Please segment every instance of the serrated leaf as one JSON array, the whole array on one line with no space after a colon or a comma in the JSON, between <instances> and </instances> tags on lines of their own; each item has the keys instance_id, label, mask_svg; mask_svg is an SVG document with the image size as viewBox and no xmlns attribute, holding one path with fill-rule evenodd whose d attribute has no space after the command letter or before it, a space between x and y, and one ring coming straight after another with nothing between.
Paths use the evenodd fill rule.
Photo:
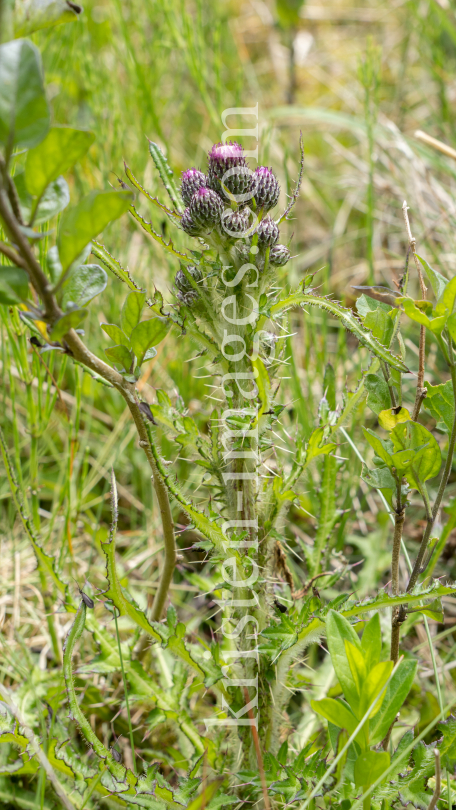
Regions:
<instances>
[{"instance_id":1,"label":"serrated leaf","mask_svg":"<svg viewBox=\"0 0 456 810\"><path fill-rule=\"evenodd\" d=\"M132 291L141 292L141 289L132 278L128 269L126 270L121 266L117 259L112 256L103 245L95 240L92 240L91 245L91 252L110 270L113 275L128 286Z\"/></svg>"},{"instance_id":2,"label":"serrated leaf","mask_svg":"<svg viewBox=\"0 0 456 810\"><path fill-rule=\"evenodd\" d=\"M160 148L156 143L149 141L149 149L151 156L158 171L161 179L175 209L181 214L183 210L183 207L177 187L174 179L174 175L168 163L167 159Z\"/></svg>"}]
</instances>

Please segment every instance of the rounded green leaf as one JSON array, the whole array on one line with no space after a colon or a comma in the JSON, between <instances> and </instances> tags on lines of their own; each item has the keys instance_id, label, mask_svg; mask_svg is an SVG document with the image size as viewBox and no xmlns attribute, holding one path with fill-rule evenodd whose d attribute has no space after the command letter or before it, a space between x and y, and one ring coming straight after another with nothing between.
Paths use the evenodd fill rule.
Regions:
<instances>
[{"instance_id":1,"label":"rounded green leaf","mask_svg":"<svg viewBox=\"0 0 456 810\"><path fill-rule=\"evenodd\" d=\"M62 218L58 238L59 253L63 271L67 270L75 259L80 255L85 246L95 237L112 221L119 217L128 210L132 200L132 192L122 190L120 191L93 191L85 197L74 207L65 212Z\"/></svg>"},{"instance_id":2,"label":"rounded green leaf","mask_svg":"<svg viewBox=\"0 0 456 810\"><path fill-rule=\"evenodd\" d=\"M38 225L47 221L65 209L68 205L70 201L70 195L68 186L63 176L58 177L49 184L39 202L37 213L35 214L36 203L25 185L25 176L23 171L14 177L14 181L18 195L23 218L25 222L29 222L34 213L33 224Z\"/></svg>"},{"instance_id":3,"label":"rounded green leaf","mask_svg":"<svg viewBox=\"0 0 456 810\"><path fill-rule=\"evenodd\" d=\"M107 274L99 265L85 264L74 269L71 273L69 278L64 284L62 290L62 305L65 310L71 302L79 306L84 306L105 289L107 284Z\"/></svg>"},{"instance_id":4,"label":"rounded green leaf","mask_svg":"<svg viewBox=\"0 0 456 810\"><path fill-rule=\"evenodd\" d=\"M44 138L49 128L49 109L45 94L40 53L36 46L28 40L19 39L0 45L0 142L10 150L14 145L28 147L32 147Z\"/></svg>"},{"instance_id":5,"label":"rounded green leaf","mask_svg":"<svg viewBox=\"0 0 456 810\"><path fill-rule=\"evenodd\" d=\"M95 138L94 133L86 131L73 129L68 127L52 127L43 141L28 152L25 167L25 180L28 191L35 197L40 197L49 184L58 177L66 173L79 159L85 155Z\"/></svg>"},{"instance_id":6,"label":"rounded green leaf","mask_svg":"<svg viewBox=\"0 0 456 810\"><path fill-rule=\"evenodd\" d=\"M123 305L121 313L121 327L125 335L130 336L133 330L139 322L145 302L146 293L138 292L130 292L127 296Z\"/></svg>"},{"instance_id":7,"label":"rounded green leaf","mask_svg":"<svg viewBox=\"0 0 456 810\"><path fill-rule=\"evenodd\" d=\"M11 305L17 304L28 297L29 279L25 270L15 266L0 266L0 304Z\"/></svg>"},{"instance_id":8,"label":"rounded green leaf","mask_svg":"<svg viewBox=\"0 0 456 810\"><path fill-rule=\"evenodd\" d=\"M418 481L424 482L438 474L441 466L441 453L439 445L431 433L422 425L416 422L411 421L398 425L392 430L390 435L396 452L403 450L413 450L416 454L406 473L406 477L411 487L418 488Z\"/></svg>"},{"instance_id":9,"label":"rounded green leaf","mask_svg":"<svg viewBox=\"0 0 456 810\"><path fill-rule=\"evenodd\" d=\"M82 321L88 314L88 309L74 309L67 313L66 313L55 322L50 334L51 339L57 341L64 337L64 336L71 328L77 328Z\"/></svg>"},{"instance_id":10,"label":"rounded green leaf","mask_svg":"<svg viewBox=\"0 0 456 810\"><path fill-rule=\"evenodd\" d=\"M131 353L126 346L122 345L116 345L105 350L105 354L109 359L122 366L128 372L130 368L132 363L133 358Z\"/></svg>"},{"instance_id":11,"label":"rounded green leaf","mask_svg":"<svg viewBox=\"0 0 456 810\"><path fill-rule=\"evenodd\" d=\"M140 322L133 330L130 338L132 348L138 360L139 365L143 360L144 356L149 348L156 345L163 340L166 336L170 327L170 320L156 317L149 320Z\"/></svg>"},{"instance_id":12,"label":"rounded green leaf","mask_svg":"<svg viewBox=\"0 0 456 810\"><path fill-rule=\"evenodd\" d=\"M389 766L390 762L390 755L386 752L377 752L370 750L365 750L360 755L356 761L354 767L354 778L356 787L366 787L374 783Z\"/></svg>"},{"instance_id":13,"label":"rounded green leaf","mask_svg":"<svg viewBox=\"0 0 456 810\"><path fill-rule=\"evenodd\" d=\"M130 341L121 329L117 325L111 324L102 323L101 326L102 330L117 344L126 346L128 349L130 346Z\"/></svg>"}]
</instances>

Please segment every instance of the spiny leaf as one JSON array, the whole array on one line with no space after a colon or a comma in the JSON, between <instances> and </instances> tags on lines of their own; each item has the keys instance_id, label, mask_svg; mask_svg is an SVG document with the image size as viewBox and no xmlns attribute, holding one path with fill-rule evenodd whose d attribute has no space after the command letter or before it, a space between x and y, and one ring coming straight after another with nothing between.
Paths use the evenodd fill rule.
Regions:
<instances>
[{"instance_id":1,"label":"spiny leaf","mask_svg":"<svg viewBox=\"0 0 456 810\"><path fill-rule=\"evenodd\" d=\"M179 193L174 180L174 175L168 163L167 159L157 144L149 140L149 150L152 158L159 173L160 177L177 212L182 213L184 209L180 197Z\"/></svg>"},{"instance_id":2,"label":"spiny leaf","mask_svg":"<svg viewBox=\"0 0 456 810\"><path fill-rule=\"evenodd\" d=\"M121 266L117 259L112 256L102 244L94 240L92 240L91 252L121 281L127 284L130 290L137 292L143 292L143 291L132 278L128 269L126 270Z\"/></svg>"},{"instance_id":3,"label":"spiny leaf","mask_svg":"<svg viewBox=\"0 0 456 810\"><path fill-rule=\"evenodd\" d=\"M397 370L406 373L408 369L401 359L392 354L388 349L375 339L371 332L365 328L351 310L329 299L299 290L271 307L271 316L273 317L284 310L294 306L314 305L328 312L341 321L345 328L354 334L362 345L369 349L375 356Z\"/></svg>"},{"instance_id":4,"label":"spiny leaf","mask_svg":"<svg viewBox=\"0 0 456 810\"><path fill-rule=\"evenodd\" d=\"M146 221L139 213L132 204L129 209L129 210L134 219L140 224L144 231L145 231L167 251L181 259L183 259L188 262L190 257L183 253L174 248L172 241L166 242L164 238L153 229L152 224Z\"/></svg>"},{"instance_id":5,"label":"spiny leaf","mask_svg":"<svg viewBox=\"0 0 456 810\"><path fill-rule=\"evenodd\" d=\"M145 197L163 212L165 213L176 223L180 222L181 216L168 208L155 197L154 197L148 193L134 176L127 164L124 161L125 172L127 177L137 190L141 192Z\"/></svg>"}]
</instances>

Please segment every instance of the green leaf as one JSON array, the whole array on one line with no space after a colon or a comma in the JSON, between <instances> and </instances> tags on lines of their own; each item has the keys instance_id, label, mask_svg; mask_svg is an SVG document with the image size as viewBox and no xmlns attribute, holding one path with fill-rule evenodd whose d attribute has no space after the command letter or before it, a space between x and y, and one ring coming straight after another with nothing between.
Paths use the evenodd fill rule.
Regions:
<instances>
[{"instance_id":1,"label":"green leaf","mask_svg":"<svg viewBox=\"0 0 456 810\"><path fill-rule=\"evenodd\" d=\"M369 470L367 467L363 467L362 478L368 485L380 490L384 492L389 491L396 491L396 483L388 467L380 467Z\"/></svg>"},{"instance_id":2,"label":"green leaf","mask_svg":"<svg viewBox=\"0 0 456 810\"><path fill-rule=\"evenodd\" d=\"M128 372L130 368L132 363L133 358L131 353L125 345L120 344L109 348L105 349L105 353L108 358L118 364L122 366Z\"/></svg>"},{"instance_id":3,"label":"green leaf","mask_svg":"<svg viewBox=\"0 0 456 810\"><path fill-rule=\"evenodd\" d=\"M390 754L386 752L377 752L370 750L362 752L356 761L354 767L354 773L355 785L358 787L367 787L375 782L390 765Z\"/></svg>"},{"instance_id":4,"label":"green leaf","mask_svg":"<svg viewBox=\"0 0 456 810\"><path fill-rule=\"evenodd\" d=\"M434 333L440 335L444 327L448 317L448 313L440 315L432 319L422 310L416 306L416 302L408 298L397 299L403 306L406 313L410 319L424 326Z\"/></svg>"},{"instance_id":5,"label":"green leaf","mask_svg":"<svg viewBox=\"0 0 456 810\"><path fill-rule=\"evenodd\" d=\"M28 40L19 39L0 45L0 142L6 147L8 155L14 146L32 147L45 137L49 127L49 109L45 94L42 71L41 57L38 48Z\"/></svg>"},{"instance_id":6,"label":"green leaf","mask_svg":"<svg viewBox=\"0 0 456 810\"><path fill-rule=\"evenodd\" d=\"M24 172L20 172L13 178L19 198L20 207L23 218L25 222L30 222L34 213L33 223L35 226L47 221L65 209L70 201L70 195L68 185L63 177L59 177L48 185L39 203L36 214L34 211L34 201L25 184L25 176Z\"/></svg>"},{"instance_id":7,"label":"green leaf","mask_svg":"<svg viewBox=\"0 0 456 810\"><path fill-rule=\"evenodd\" d=\"M129 350L130 346L130 341L121 329L117 326L113 324L108 324L102 323L101 326L102 330L113 340L115 341L117 345L125 345Z\"/></svg>"},{"instance_id":8,"label":"green leaf","mask_svg":"<svg viewBox=\"0 0 456 810\"><path fill-rule=\"evenodd\" d=\"M371 430L363 426L363 430L365 437L373 449L376 455L390 468L394 466L391 455L384 446L384 442Z\"/></svg>"},{"instance_id":9,"label":"green leaf","mask_svg":"<svg viewBox=\"0 0 456 810\"><path fill-rule=\"evenodd\" d=\"M132 332L139 322L145 302L146 294L141 292L130 292L127 297L122 308L121 315L121 327L125 335L126 335L130 338Z\"/></svg>"},{"instance_id":10,"label":"green leaf","mask_svg":"<svg viewBox=\"0 0 456 810\"><path fill-rule=\"evenodd\" d=\"M62 305L65 310L69 306L70 302L80 307L84 306L97 296L103 292L107 285L107 273L98 265L92 265L84 264L72 270L69 277L62 287Z\"/></svg>"},{"instance_id":11,"label":"green leaf","mask_svg":"<svg viewBox=\"0 0 456 810\"><path fill-rule=\"evenodd\" d=\"M398 424L405 422L410 421L410 412L405 408L401 407L400 409L396 408L391 408L381 411L378 417L379 425L384 429L390 431Z\"/></svg>"},{"instance_id":12,"label":"green leaf","mask_svg":"<svg viewBox=\"0 0 456 810\"><path fill-rule=\"evenodd\" d=\"M377 416L381 411L389 408L391 403L389 389L383 375L367 374L364 379L364 386L368 393L367 404Z\"/></svg>"},{"instance_id":13,"label":"green leaf","mask_svg":"<svg viewBox=\"0 0 456 810\"><path fill-rule=\"evenodd\" d=\"M320 700L312 700L311 705L312 709L319 714L332 723L340 729L346 729L351 736L358 725L358 721L349 708L340 700L329 698L325 698Z\"/></svg>"},{"instance_id":14,"label":"green leaf","mask_svg":"<svg viewBox=\"0 0 456 810\"><path fill-rule=\"evenodd\" d=\"M417 662L412 660L404 660L399 665L396 671L391 678L386 688L384 698L379 712L376 716L374 720L370 722L370 741L372 745L376 745L383 740L391 724L400 710L412 686L417 667Z\"/></svg>"},{"instance_id":15,"label":"green leaf","mask_svg":"<svg viewBox=\"0 0 456 810\"><path fill-rule=\"evenodd\" d=\"M447 284L442 294L440 303L441 302L446 309L448 309L450 315L453 311L454 305L456 297L456 276L454 276Z\"/></svg>"},{"instance_id":16,"label":"green leaf","mask_svg":"<svg viewBox=\"0 0 456 810\"><path fill-rule=\"evenodd\" d=\"M433 269L424 258L416 254L424 269L426 275L431 285L436 300L439 301L448 283L448 280L438 272Z\"/></svg>"},{"instance_id":17,"label":"green leaf","mask_svg":"<svg viewBox=\"0 0 456 810\"><path fill-rule=\"evenodd\" d=\"M439 445L431 433L422 425L416 422L411 421L396 426L390 434L396 451L412 449L416 451L415 459L407 471L406 476L407 480L412 487L419 489L419 482L424 482L438 474L441 466L441 453Z\"/></svg>"},{"instance_id":18,"label":"green leaf","mask_svg":"<svg viewBox=\"0 0 456 810\"><path fill-rule=\"evenodd\" d=\"M143 362L144 356L149 348L158 344L165 338L171 325L171 320L156 317L151 319L140 322L132 331L130 337L132 348L137 358L139 366Z\"/></svg>"},{"instance_id":19,"label":"green leaf","mask_svg":"<svg viewBox=\"0 0 456 810\"><path fill-rule=\"evenodd\" d=\"M50 128L46 138L28 152L25 165L25 181L30 194L39 198L50 183L58 177L66 173L78 160L84 156L94 141L95 135L91 132L64 127L55 126Z\"/></svg>"},{"instance_id":20,"label":"green leaf","mask_svg":"<svg viewBox=\"0 0 456 810\"><path fill-rule=\"evenodd\" d=\"M361 649L360 641L355 631L348 621L342 616L333 610L330 610L326 620L326 627L328 646L333 666L345 696L350 705L356 705L358 699L358 694L347 656L345 646L345 641L349 642L359 649Z\"/></svg>"},{"instance_id":21,"label":"green leaf","mask_svg":"<svg viewBox=\"0 0 456 810\"><path fill-rule=\"evenodd\" d=\"M64 271L68 269L94 237L98 235L107 225L127 211L131 203L132 195L130 191L93 191L85 197L74 207L65 212L61 220L57 244L59 249L60 260Z\"/></svg>"},{"instance_id":22,"label":"green leaf","mask_svg":"<svg viewBox=\"0 0 456 810\"><path fill-rule=\"evenodd\" d=\"M161 179L167 191L173 205L177 212L183 212L183 207L177 187L174 179L174 175L168 163L167 159L157 144L149 140L149 150L152 158L159 173Z\"/></svg>"},{"instance_id":23,"label":"green leaf","mask_svg":"<svg viewBox=\"0 0 456 810\"><path fill-rule=\"evenodd\" d=\"M324 394L329 406L331 411L336 411L336 385L335 374L333 366L329 363L325 366L325 372L324 376L323 385Z\"/></svg>"},{"instance_id":24,"label":"green leaf","mask_svg":"<svg viewBox=\"0 0 456 810\"><path fill-rule=\"evenodd\" d=\"M14 18L14 29L15 37L23 36L27 36L36 31L53 26L69 22L77 21L82 8L75 3L70 4L65 0L29 0L29 2L23 2L16 4Z\"/></svg>"},{"instance_id":25,"label":"green leaf","mask_svg":"<svg viewBox=\"0 0 456 810\"><path fill-rule=\"evenodd\" d=\"M378 307L374 310L367 313L364 319L364 323L367 328L371 329L372 333L377 340L388 348L393 334L394 327L394 323L388 312L387 312L382 308Z\"/></svg>"},{"instance_id":26,"label":"green leaf","mask_svg":"<svg viewBox=\"0 0 456 810\"><path fill-rule=\"evenodd\" d=\"M9 305L17 304L27 299L29 288L29 278L27 273L24 269L13 266L2 266L0 268L0 304Z\"/></svg>"},{"instance_id":27,"label":"green leaf","mask_svg":"<svg viewBox=\"0 0 456 810\"><path fill-rule=\"evenodd\" d=\"M91 251L111 272L117 279L127 284L128 287L133 291L141 292L141 289L132 278L129 271L124 269L120 264L106 249L102 244L92 239Z\"/></svg>"},{"instance_id":28,"label":"green leaf","mask_svg":"<svg viewBox=\"0 0 456 810\"><path fill-rule=\"evenodd\" d=\"M382 646L380 619L379 613L375 613L367 623L364 628L361 640L361 646L366 659L366 664L368 671L374 666L379 663L381 654Z\"/></svg>"},{"instance_id":29,"label":"green leaf","mask_svg":"<svg viewBox=\"0 0 456 810\"><path fill-rule=\"evenodd\" d=\"M384 661L378 663L368 672L366 677L361 686L361 695L359 713L359 717L362 717L386 684L394 666L392 661ZM386 689L382 696L378 699L369 716L371 718L375 716L381 708L386 693Z\"/></svg>"},{"instance_id":30,"label":"green leaf","mask_svg":"<svg viewBox=\"0 0 456 810\"><path fill-rule=\"evenodd\" d=\"M87 315L89 311L86 309L74 309L60 317L54 324L50 333L51 340L58 341L72 328L77 328Z\"/></svg>"}]
</instances>

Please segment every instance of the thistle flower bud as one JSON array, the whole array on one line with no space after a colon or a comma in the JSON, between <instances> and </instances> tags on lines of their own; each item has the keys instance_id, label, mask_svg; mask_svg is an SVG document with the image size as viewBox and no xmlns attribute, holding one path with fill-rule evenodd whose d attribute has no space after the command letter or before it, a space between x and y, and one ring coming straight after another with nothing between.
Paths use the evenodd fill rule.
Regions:
<instances>
[{"instance_id":1,"label":"thistle flower bud","mask_svg":"<svg viewBox=\"0 0 456 810\"><path fill-rule=\"evenodd\" d=\"M174 282L177 288L181 293L185 294L189 292L196 292L188 280L182 269L179 269L175 277ZM202 275L199 269L195 266L190 265L186 267L187 272L189 273L196 283L200 282L202 279Z\"/></svg>"},{"instance_id":2,"label":"thistle flower bud","mask_svg":"<svg viewBox=\"0 0 456 810\"><path fill-rule=\"evenodd\" d=\"M266 247L275 245L279 237L279 228L273 219L270 216L266 216L260 223L256 231L258 234L258 247Z\"/></svg>"},{"instance_id":3,"label":"thistle flower bud","mask_svg":"<svg viewBox=\"0 0 456 810\"><path fill-rule=\"evenodd\" d=\"M290 252L288 248L284 245L275 245L271 250L269 256L269 260L270 264L277 266L283 266L289 261L290 257Z\"/></svg>"},{"instance_id":4,"label":"thistle flower bud","mask_svg":"<svg viewBox=\"0 0 456 810\"><path fill-rule=\"evenodd\" d=\"M258 208L268 211L276 205L278 201L280 193L280 186L272 170L264 166L260 166L255 171L253 180L255 189L254 198Z\"/></svg>"},{"instance_id":5,"label":"thistle flower bud","mask_svg":"<svg viewBox=\"0 0 456 810\"><path fill-rule=\"evenodd\" d=\"M250 219L248 211L244 209L245 210L229 211L223 214L221 224L222 231L228 235L234 237L242 235L248 230L250 223Z\"/></svg>"},{"instance_id":6,"label":"thistle flower bud","mask_svg":"<svg viewBox=\"0 0 456 810\"><path fill-rule=\"evenodd\" d=\"M253 176L247 165L242 146L235 142L228 142L224 144L220 143L214 145L208 155L208 186L219 194L225 199L227 196L223 188L222 183L232 195L247 195L250 200L249 194L253 188Z\"/></svg>"},{"instance_id":7,"label":"thistle flower bud","mask_svg":"<svg viewBox=\"0 0 456 810\"><path fill-rule=\"evenodd\" d=\"M205 174L196 168L190 168L182 173L181 194L183 200L186 206L189 206L194 193L198 191L202 187L207 187L207 178Z\"/></svg>"},{"instance_id":8,"label":"thistle flower bud","mask_svg":"<svg viewBox=\"0 0 456 810\"><path fill-rule=\"evenodd\" d=\"M219 223L224 207L223 203L219 196L211 189L202 186L193 196L190 205L190 213L192 218L195 223L203 228L209 228Z\"/></svg>"},{"instance_id":9,"label":"thistle flower bud","mask_svg":"<svg viewBox=\"0 0 456 810\"><path fill-rule=\"evenodd\" d=\"M178 291L177 296L180 301L191 309L200 297L196 291L192 290L185 293Z\"/></svg>"},{"instance_id":10,"label":"thistle flower bud","mask_svg":"<svg viewBox=\"0 0 456 810\"><path fill-rule=\"evenodd\" d=\"M181 226L186 233L191 236L198 236L202 230L200 228L194 221L189 208L188 207L184 210L181 221Z\"/></svg>"}]
</instances>

